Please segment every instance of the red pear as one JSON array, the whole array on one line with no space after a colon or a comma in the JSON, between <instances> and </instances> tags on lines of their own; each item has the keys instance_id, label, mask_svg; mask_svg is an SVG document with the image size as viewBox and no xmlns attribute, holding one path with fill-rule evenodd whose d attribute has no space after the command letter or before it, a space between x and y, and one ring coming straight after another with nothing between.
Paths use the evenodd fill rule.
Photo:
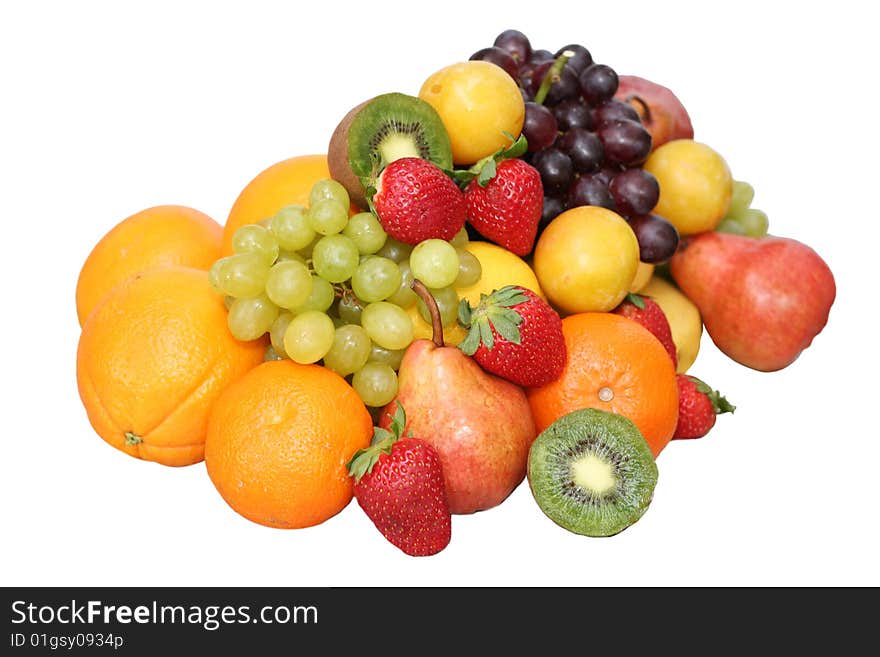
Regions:
<instances>
[{"instance_id":1,"label":"red pear","mask_svg":"<svg viewBox=\"0 0 880 657\"><path fill-rule=\"evenodd\" d=\"M813 249L796 240L777 237L754 238L708 231L691 238L671 260L671 274L680 288L698 307L709 335L720 350L739 363L760 371L777 371L790 365L822 330L826 324L836 293L834 277L828 266Z\"/></svg>"},{"instance_id":2,"label":"red pear","mask_svg":"<svg viewBox=\"0 0 880 657\"><path fill-rule=\"evenodd\" d=\"M641 77L621 74L615 98L633 106L639 114L643 125L652 135L652 150L665 143L676 139L694 139L694 130L688 112L675 94L666 87Z\"/></svg>"},{"instance_id":3,"label":"red pear","mask_svg":"<svg viewBox=\"0 0 880 657\"><path fill-rule=\"evenodd\" d=\"M400 365L398 395L382 412L380 426L387 427L399 401L406 410L406 429L432 445L440 457L451 513L464 514L494 507L502 502L525 477L529 449L537 434L529 404L522 388L504 379L487 373L471 358L457 348L444 345L440 318L430 294L419 281L414 281L414 289L423 297L432 315L434 330L433 340L422 339L414 341L408 348Z\"/></svg>"}]
</instances>

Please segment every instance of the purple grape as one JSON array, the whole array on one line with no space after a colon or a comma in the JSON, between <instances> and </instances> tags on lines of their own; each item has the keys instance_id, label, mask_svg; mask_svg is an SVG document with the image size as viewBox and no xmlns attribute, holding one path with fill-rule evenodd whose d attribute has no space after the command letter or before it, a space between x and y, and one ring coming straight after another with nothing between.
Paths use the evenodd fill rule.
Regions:
<instances>
[{"instance_id":1,"label":"purple grape","mask_svg":"<svg viewBox=\"0 0 880 657\"><path fill-rule=\"evenodd\" d=\"M580 99L574 98L570 98L561 102L553 108L553 113L557 120L558 126L561 131L565 131L574 128L592 129L592 114L590 110Z\"/></svg>"},{"instance_id":2,"label":"purple grape","mask_svg":"<svg viewBox=\"0 0 880 657\"><path fill-rule=\"evenodd\" d=\"M554 61L550 60L548 61L541 62L532 66L531 74L529 77L529 85L527 88L534 97L540 87L545 75L552 65Z\"/></svg>"},{"instance_id":3,"label":"purple grape","mask_svg":"<svg viewBox=\"0 0 880 657\"><path fill-rule=\"evenodd\" d=\"M598 177L589 174L580 176L574 182L569 189L567 197L567 203L569 207L588 206L598 206L613 210L615 209L614 201L606 183Z\"/></svg>"},{"instance_id":4,"label":"purple grape","mask_svg":"<svg viewBox=\"0 0 880 657\"><path fill-rule=\"evenodd\" d=\"M607 160L628 166L633 166L645 160L650 152L652 143L651 135L640 123L626 120L605 122L597 129L596 133L602 142Z\"/></svg>"},{"instance_id":5,"label":"purple grape","mask_svg":"<svg viewBox=\"0 0 880 657\"><path fill-rule=\"evenodd\" d=\"M556 139L558 130L556 119L553 114L548 108L533 102L525 102L525 114L522 132L528 143L528 151L533 152L540 151L552 145Z\"/></svg>"},{"instance_id":6,"label":"purple grape","mask_svg":"<svg viewBox=\"0 0 880 657\"><path fill-rule=\"evenodd\" d=\"M565 207L563 203L559 198L553 197L544 197L542 216L540 221L540 225L545 225L551 221L565 210Z\"/></svg>"},{"instance_id":7,"label":"purple grape","mask_svg":"<svg viewBox=\"0 0 880 657\"><path fill-rule=\"evenodd\" d=\"M587 173L599 170L604 160L604 149L600 139L596 134L585 129L576 127L569 130L558 140L558 147L569 156L576 171L580 173Z\"/></svg>"},{"instance_id":8,"label":"purple grape","mask_svg":"<svg viewBox=\"0 0 880 657\"><path fill-rule=\"evenodd\" d=\"M578 80L582 95L591 105L597 105L611 99L617 91L619 81L616 72L605 64L594 64L580 72Z\"/></svg>"},{"instance_id":9,"label":"purple grape","mask_svg":"<svg viewBox=\"0 0 880 657\"><path fill-rule=\"evenodd\" d=\"M471 55L469 60L486 61L494 64L504 69L514 80L518 80L519 72L519 68L516 62L510 54L504 50L495 46L484 48Z\"/></svg>"},{"instance_id":10,"label":"purple grape","mask_svg":"<svg viewBox=\"0 0 880 657\"><path fill-rule=\"evenodd\" d=\"M533 156L532 164L540 174L545 191L549 196L564 190L570 186L573 175L573 167L570 158L560 150L555 148L547 148L538 152Z\"/></svg>"},{"instance_id":11,"label":"purple grape","mask_svg":"<svg viewBox=\"0 0 880 657\"><path fill-rule=\"evenodd\" d=\"M593 109L593 115L594 125L600 125L603 123L616 120L628 120L640 122L640 118L638 113L631 105L615 100L609 100L599 105Z\"/></svg>"},{"instance_id":12,"label":"purple grape","mask_svg":"<svg viewBox=\"0 0 880 657\"><path fill-rule=\"evenodd\" d=\"M576 73L579 73L591 65L593 61L591 54L584 46L577 44L570 44L559 49L554 56L558 57L566 51L571 51L575 54L565 62L572 67Z\"/></svg>"},{"instance_id":13,"label":"purple grape","mask_svg":"<svg viewBox=\"0 0 880 657\"><path fill-rule=\"evenodd\" d=\"M639 168L626 170L616 175L609 185L609 189L620 212L627 216L646 215L651 212L659 200L660 188L657 179L649 172Z\"/></svg>"},{"instance_id":14,"label":"purple grape","mask_svg":"<svg viewBox=\"0 0 880 657\"><path fill-rule=\"evenodd\" d=\"M609 186L614 177L624 170L623 168L616 164L611 162L606 162L604 166L597 172L593 174L595 177L603 181L607 185Z\"/></svg>"},{"instance_id":15,"label":"purple grape","mask_svg":"<svg viewBox=\"0 0 880 657\"><path fill-rule=\"evenodd\" d=\"M656 264L669 260L674 254L678 246L680 237L676 228L667 220L659 215L651 214L635 216L628 221L636 236L639 245L641 262Z\"/></svg>"},{"instance_id":16,"label":"purple grape","mask_svg":"<svg viewBox=\"0 0 880 657\"><path fill-rule=\"evenodd\" d=\"M508 29L499 34L495 39L493 45L505 51L518 63L522 63L527 61L532 53L531 45L528 38L522 32L512 29Z\"/></svg>"},{"instance_id":17,"label":"purple grape","mask_svg":"<svg viewBox=\"0 0 880 657\"><path fill-rule=\"evenodd\" d=\"M564 100L578 97L580 90L577 73L572 67L566 64L560 73L558 79L554 79L552 82L545 100L545 103L549 105L555 105Z\"/></svg>"},{"instance_id":18,"label":"purple grape","mask_svg":"<svg viewBox=\"0 0 880 657\"><path fill-rule=\"evenodd\" d=\"M541 63L547 61L552 61L554 57L553 53L545 49L540 49L532 52L528 59L529 63L536 64Z\"/></svg>"}]
</instances>

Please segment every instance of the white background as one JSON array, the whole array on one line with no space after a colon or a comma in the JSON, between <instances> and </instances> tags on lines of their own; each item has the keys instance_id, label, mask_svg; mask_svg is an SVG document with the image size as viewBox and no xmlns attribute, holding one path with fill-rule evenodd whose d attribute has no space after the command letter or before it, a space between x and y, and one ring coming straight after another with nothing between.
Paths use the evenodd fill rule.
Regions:
<instances>
[{"instance_id":1,"label":"white background","mask_svg":"<svg viewBox=\"0 0 880 657\"><path fill-rule=\"evenodd\" d=\"M876 267L878 228L876 37L862 3L634 2L622 3L357 3L357 10L333 3L4 2L0 14L0 187L2 208L3 358L0 475L2 518L0 582L7 585L878 585L878 481ZM410 559L385 542L354 503L318 528L282 531L251 524L226 507L200 465L176 470L136 460L110 448L92 431L77 395L74 356L79 332L73 298L78 271L91 248L117 221L147 206L174 202L198 208L222 223L241 188L264 167L290 156L324 151L333 127L352 105L380 92L416 92L428 74L487 45L508 26L526 31L536 48L583 42L599 62L673 87L692 115L697 137L726 156L736 178L750 180L757 190L754 205L769 212L772 233L804 240L830 262L839 291L827 328L793 366L773 375L751 371L722 356L707 338L692 372L719 388L739 407L701 441L674 442L658 458L660 477L652 506L639 523L612 539L592 539L567 533L541 514L524 484L500 507L471 516L453 518L453 543L435 558Z\"/></svg>"}]
</instances>

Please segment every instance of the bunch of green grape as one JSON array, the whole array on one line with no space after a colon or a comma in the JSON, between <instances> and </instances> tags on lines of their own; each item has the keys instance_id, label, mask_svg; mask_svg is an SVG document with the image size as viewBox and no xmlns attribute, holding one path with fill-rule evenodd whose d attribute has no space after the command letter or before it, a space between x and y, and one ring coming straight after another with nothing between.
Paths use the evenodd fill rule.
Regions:
<instances>
[{"instance_id":1,"label":"bunch of green grape","mask_svg":"<svg viewBox=\"0 0 880 657\"><path fill-rule=\"evenodd\" d=\"M761 210L751 207L755 192L754 188L749 183L736 180L733 184L733 191L727 215L719 224L716 231L759 238L766 236L769 228L769 220L767 214Z\"/></svg>"},{"instance_id":2,"label":"bunch of green grape","mask_svg":"<svg viewBox=\"0 0 880 657\"><path fill-rule=\"evenodd\" d=\"M363 212L349 216L349 194L339 182L324 178L311 187L308 206L286 206L268 220L240 227L233 236L234 255L219 259L208 272L213 289L226 297L229 329L236 339L247 341L270 335L266 360L288 358L301 364L320 363L349 380L366 405L378 408L390 402L397 393L397 373L405 350L414 339L414 327L407 310L417 303L420 315L430 323L428 308L410 287L416 277L428 287L437 303L444 327L456 322L459 297L456 288L476 284L482 275L480 262L464 248L469 238L464 228L449 242L432 238L413 246L389 238L374 213Z\"/></svg>"}]
</instances>

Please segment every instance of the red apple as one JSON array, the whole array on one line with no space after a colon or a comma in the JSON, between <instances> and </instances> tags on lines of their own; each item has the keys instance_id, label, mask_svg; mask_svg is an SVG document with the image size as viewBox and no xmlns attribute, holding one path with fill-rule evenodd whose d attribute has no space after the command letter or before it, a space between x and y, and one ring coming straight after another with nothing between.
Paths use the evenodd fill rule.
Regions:
<instances>
[{"instance_id":1,"label":"red apple","mask_svg":"<svg viewBox=\"0 0 880 657\"><path fill-rule=\"evenodd\" d=\"M756 238L715 232L706 232L689 239L670 261L672 276L683 292L698 307L709 335L720 350L739 363L760 371L777 371L790 365L825 327L836 293L835 281L830 268L813 249L796 240L777 237Z\"/></svg>"},{"instance_id":2,"label":"red apple","mask_svg":"<svg viewBox=\"0 0 880 657\"><path fill-rule=\"evenodd\" d=\"M693 139L694 131L688 112L674 93L668 88L646 79L636 76L621 75L619 79L619 85L615 98L633 106L641 117L643 124L653 137L652 149L665 143L676 139Z\"/></svg>"}]
</instances>

